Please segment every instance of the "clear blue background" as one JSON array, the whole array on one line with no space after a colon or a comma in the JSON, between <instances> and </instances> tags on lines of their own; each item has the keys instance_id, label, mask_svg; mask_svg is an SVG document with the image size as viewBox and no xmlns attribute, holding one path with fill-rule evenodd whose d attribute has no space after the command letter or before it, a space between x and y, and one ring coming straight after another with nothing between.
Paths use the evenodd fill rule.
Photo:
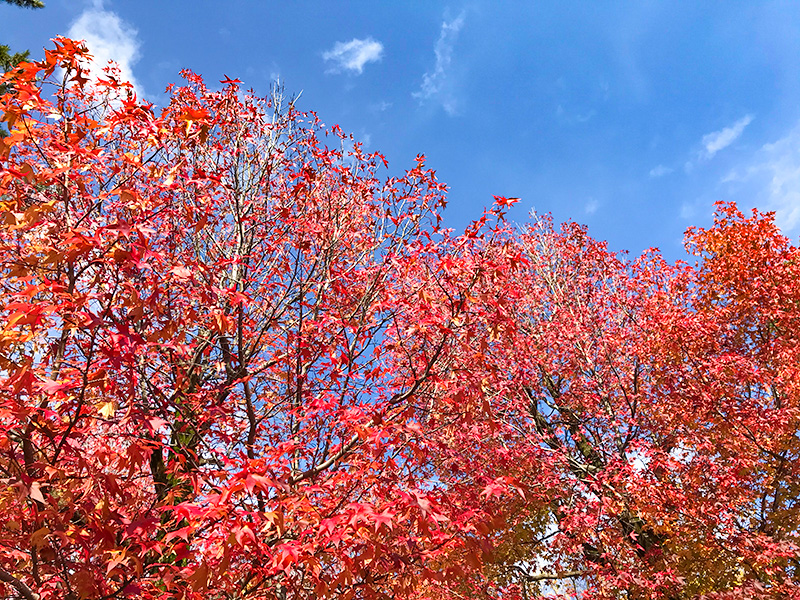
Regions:
<instances>
[{"instance_id":1,"label":"clear blue background","mask_svg":"<svg viewBox=\"0 0 800 600\"><path fill-rule=\"evenodd\" d=\"M414 156L421 152L451 189L445 223L458 230L479 216L494 194L523 198L510 215L522 223L531 209L588 224L592 235L635 254L655 245L670 259L682 256L682 233L687 226L708 224L715 200L735 199L743 207L777 211L783 231L795 239L800 228L800 2L527 2L484 0L465 2L293 2L152 0L91 2L46 0L46 8L37 12L0 4L0 41L17 50L29 48L36 59L54 35L90 29L104 40L103 57L119 49L143 96L163 104L165 88L183 67L201 73L212 86L227 74L266 95L273 78L280 77L289 93L302 93L298 106L317 112L326 124L338 123L366 145L387 155L392 172L412 166ZM324 57L337 43L371 39L383 45L379 60L364 63L361 73Z\"/></svg>"}]
</instances>

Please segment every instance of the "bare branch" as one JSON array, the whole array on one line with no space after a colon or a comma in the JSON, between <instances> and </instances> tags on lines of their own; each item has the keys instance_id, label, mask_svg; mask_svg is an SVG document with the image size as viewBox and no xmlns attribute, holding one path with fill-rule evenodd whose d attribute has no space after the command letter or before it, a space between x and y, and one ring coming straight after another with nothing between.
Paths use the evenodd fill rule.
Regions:
<instances>
[{"instance_id":1,"label":"bare branch","mask_svg":"<svg viewBox=\"0 0 800 600\"><path fill-rule=\"evenodd\" d=\"M26 584L15 577L10 573L1 567L0 568L0 581L7 583L16 589L20 596L28 600L39 600L40 596L36 593L28 586Z\"/></svg>"},{"instance_id":2,"label":"bare branch","mask_svg":"<svg viewBox=\"0 0 800 600\"><path fill-rule=\"evenodd\" d=\"M525 580L530 582L548 580L556 580L578 578L587 575L590 571L582 571L576 570L559 573L529 573L522 568L515 565L514 567L522 576Z\"/></svg>"}]
</instances>

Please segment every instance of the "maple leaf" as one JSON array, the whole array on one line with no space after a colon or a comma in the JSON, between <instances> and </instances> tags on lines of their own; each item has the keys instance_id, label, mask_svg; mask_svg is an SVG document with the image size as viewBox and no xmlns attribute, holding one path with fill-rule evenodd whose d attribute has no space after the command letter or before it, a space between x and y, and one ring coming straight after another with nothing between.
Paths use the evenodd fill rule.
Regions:
<instances>
[{"instance_id":1,"label":"maple leaf","mask_svg":"<svg viewBox=\"0 0 800 600\"><path fill-rule=\"evenodd\" d=\"M516 197L512 197L494 196L495 203L501 207L510 207L520 201L520 198Z\"/></svg>"},{"instance_id":2,"label":"maple leaf","mask_svg":"<svg viewBox=\"0 0 800 600\"><path fill-rule=\"evenodd\" d=\"M377 532L382 525L386 525L390 530L394 529L394 520L395 516L393 512L387 509L379 513L375 512L371 515L371 518L374 522L375 531Z\"/></svg>"},{"instance_id":3,"label":"maple leaf","mask_svg":"<svg viewBox=\"0 0 800 600\"><path fill-rule=\"evenodd\" d=\"M253 531L249 525L243 525L234 529L234 533L236 541L240 546L244 547L248 545L248 543L256 544L256 539L255 535Z\"/></svg>"},{"instance_id":4,"label":"maple leaf","mask_svg":"<svg viewBox=\"0 0 800 600\"><path fill-rule=\"evenodd\" d=\"M183 266L176 266L169 270L175 276L176 280L181 281L189 281L192 277L192 272L187 268Z\"/></svg>"},{"instance_id":5,"label":"maple leaf","mask_svg":"<svg viewBox=\"0 0 800 600\"><path fill-rule=\"evenodd\" d=\"M64 390L70 389L72 387L73 383L69 381L56 381L48 379L36 381L37 386L40 390L49 394L55 394Z\"/></svg>"},{"instance_id":6,"label":"maple leaf","mask_svg":"<svg viewBox=\"0 0 800 600\"><path fill-rule=\"evenodd\" d=\"M116 411L116 408L114 402L102 402L98 407L98 411L105 419L109 419L113 416Z\"/></svg>"}]
</instances>

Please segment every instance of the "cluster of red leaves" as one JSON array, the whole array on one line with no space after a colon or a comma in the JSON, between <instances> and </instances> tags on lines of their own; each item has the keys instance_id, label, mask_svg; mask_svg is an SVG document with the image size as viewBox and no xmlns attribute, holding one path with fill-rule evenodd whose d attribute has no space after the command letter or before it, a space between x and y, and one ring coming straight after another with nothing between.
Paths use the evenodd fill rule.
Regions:
<instances>
[{"instance_id":1,"label":"cluster of red leaves","mask_svg":"<svg viewBox=\"0 0 800 600\"><path fill-rule=\"evenodd\" d=\"M744 216L731 206L720 206L715 227L688 233L699 265L668 265L654 252L632 262L611 253L574 224L557 231L544 218L521 232L504 224L501 212L517 200L503 197L460 237L439 228L445 189L421 161L400 178L379 179L380 155L366 155L335 128L328 130L277 94L265 100L242 91L234 79L215 92L190 72L160 115L113 76L87 78L85 49L63 38L42 62L25 64L5 77L14 86L0 106L12 133L0 142L0 578L9 593L31 598L529 598L538 594L593 598L780 597L791 594L798 564L800 417L800 266L796 250L765 215ZM342 147L332 150L318 138L322 132Z\"/></svg>"},{"instance_id":2,"label":"cluster of red leaves","mask_svg":"<svg viewBox=\"0 0 800 600\"><path fill-rule=\"evenodd\" d=\"M374 174L382 157L328 149L318 140L319 123L287 106L245 95L232 80L219 92L208 90L197 76L186 72L187 86L173 89L171 104L158 116L111 76L98 82L82 77L83 50L62 39L44 62L25 65L12 75L14 90L2 107L13 133L2 142L2 332L0 340L1 445L4 485L0 557L4 574L43 597L181 596L304 597L405 595L425 576L423 560L459 543L462 528L445 495L434 494L416 417L460 304L432 305L423 290L441 276L434 269L447 236L437 232L444 187L420 163L401 178L380 182ZM56 67L65 69L63 84L47 88Z\"/></svg>"},{"instance_id":3,"label":"cluster of red leaves","mask_svg":"<svg viewBox=\"0 0 800 600\"><path fill-rule=\"evenodd\" d=\"M489 590L505 598L561 595L586 598L782 598L796 595L800 555L800 251L781 235L770 215L743 216L733 205L719 204L713 228L687 232L687 248L699 258L696 266L668 264L654 251L630 262L589 237L585 229L570 223L557 232L546 218L521 231L496 229L492 240L480 244L482 272L459 355L466 359L450 373L449 388L476 410L471 427L451 420L438 455L451 481L475 490L493 480L482 493L505 519L492 534L495 546Z\"/></svg>"}]
</instances>

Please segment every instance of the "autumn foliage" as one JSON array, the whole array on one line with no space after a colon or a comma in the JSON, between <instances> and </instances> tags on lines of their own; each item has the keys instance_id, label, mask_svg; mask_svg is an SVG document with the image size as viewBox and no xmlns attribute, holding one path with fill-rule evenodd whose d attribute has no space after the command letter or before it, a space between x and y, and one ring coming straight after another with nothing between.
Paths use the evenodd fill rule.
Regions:
<instances>
[{"instance_id":1,"label":"autumn foliage","mask_svg":"<svg viewBox=\"0 0 800 600\"><path fill-rule=\"evenodd\" d=\"M31 598L503 598L785 598L795 595L800 556L800 253L766 216L719 204L713 227L686 233L697 264L669 264L654 251L633 260L611 252L575 223L558 228L541 216L522 229L506 223L502 213L515 199L500 198L460 236L440 226L446 190L421 159L400 178L380 175L385 162L276 94L262 100L227 78L216 91L188 71L162 111L142 101L111 71L99 79L88 77L86 50L61 38L41 63L25 63L5 77L12 87L0 106L11 134L0 142L0 579L4 595Z\"/></svg>"}]
</instances>

